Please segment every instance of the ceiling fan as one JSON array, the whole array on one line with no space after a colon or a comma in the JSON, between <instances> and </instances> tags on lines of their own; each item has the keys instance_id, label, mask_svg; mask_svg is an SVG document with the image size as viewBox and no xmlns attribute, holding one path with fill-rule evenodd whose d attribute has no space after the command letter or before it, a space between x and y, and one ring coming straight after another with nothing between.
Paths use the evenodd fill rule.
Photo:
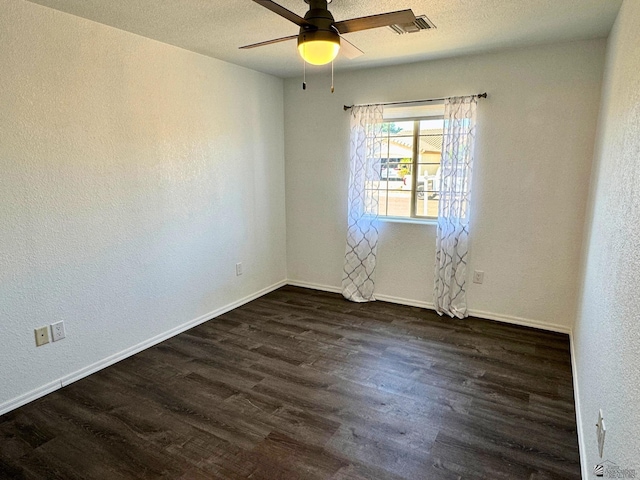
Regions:
<instances>
[{"instance_id":1,"label":"ceiling fan","mask_svg":"<svg viewBox=\"0 0 640 480\"><path fill-rule=\"evenodd\" d=\"M248 49L295 39L298 41L298 50L303 59L310 64L323 65L332 62L340 51L349 59L355 58L363 54L361 50L346 40L342 35L347 33L399 24L408 24L417 21L413 11L409 9L362 17L336 22L327 7L331 0L304 0L310 6L308 11L303 18L278 4L270 0L252 0L255 2L299 26L300 30L298 34L240 47L242 49Z\"/></svg>"}]
</instances>

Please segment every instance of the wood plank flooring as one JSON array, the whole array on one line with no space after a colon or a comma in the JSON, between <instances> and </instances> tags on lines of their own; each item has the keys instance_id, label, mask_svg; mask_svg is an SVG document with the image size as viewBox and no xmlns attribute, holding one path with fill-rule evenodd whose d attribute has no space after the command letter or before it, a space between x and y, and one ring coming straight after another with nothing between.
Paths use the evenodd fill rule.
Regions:
<instances>
[{"instance_id":1,"label":"wood plank flooring","mask_svg":"<svg viewBox=\"0 0 640 480\"><path fill-rule=\"evenodd\" d=\"M441 318L431 311L379 302L360 304L348 302L339 295L293 287L284 287L254 301L1 417L0 422L0 478L57 479L330 479L334 480L411 479L579 479L580 473L568 336L470 318L464 320Z\"/></svg>"}]
</instances>

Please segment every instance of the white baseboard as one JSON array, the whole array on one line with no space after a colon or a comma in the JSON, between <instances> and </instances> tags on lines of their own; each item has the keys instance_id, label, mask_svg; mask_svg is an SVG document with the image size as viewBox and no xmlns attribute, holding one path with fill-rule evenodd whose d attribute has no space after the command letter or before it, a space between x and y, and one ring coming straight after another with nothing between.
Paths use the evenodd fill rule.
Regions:
<instances>
[{"instance_id":1,"label":"white baseboard","mask_svg":"<svg viewBox=\"0 0 640 480\"><path fill-rule=\"evenodd\" d=\"M589 470L586 461L586 447L582 419L579 390L577 366L573 331L569 334L570 338L570 345L571 361L573 382L574 400L575 407L578 438L579 453L580 459L582 478L585 479L589 478L588 474Z\"/></svg>"},{"instance_id":2,"label":"white baseboard","mask_svg":"<svg viewBox=\"0 0 640 480\"><path fill-rule=\"evenodd\" d=\"M522 326L530 327L553 332L568 334L571 332L571 328L562 325L540 322L540 321L513 316L498 314L470 309L469 314L470 316L512 324Z\"/></svg>"},{"instance_id":3,"label":"white baseboard","mask_svg":"<svg viewBox=\"0 0 640 480\"><path fill-rule=\"evenodd\" d=\"M404 305L413 306L422 308L433 309L434 307L433 303L424 302L403 298L377 294L375 294L375 299L382 301ZM286 284L293 286L334 293L342 293L342 288L340 287L322 284L312 283L293 279L289 279Z\"/></svg>"},{"instance_id":4,"label":"white baseboard","mask_svg":"<svg viewBox=\"0 0 640 480\"><path fill-rule=\"evenodd\" d=\"M0 416L22 406L61 388L60 380L56 380L35 389L31 391L0 404Z\"/></svg>"},{"instance_id":5,"label":"white baseboard","mask_svg":"<svg viewBox=\"0 0 640 480\"><path fill-rule=\"evenodd\" d=\"M517 325L530 327L553 332L569 334L571 331L570 327L556 324L545 323L535 320L519 317L499 314L477 310L469 310L469 315L479 318L491 320ZM404 305L434 310L434 303L375 293L375 297L377 300ZM336 293L341 293L342 289L339 287L296 280L291 279L287 281L289 285Z\"/></svg>"},{"instance_id":6,"label":"white baseboard","mask_svg":"<svg viewBox=\"0 0 640 480\"><path fill-rule=\"evenodd\" d=\"M65 386L107 367L181 333L260 297L287 284L287 281L283 280L252 294L171 329L83 368L52 382L6 402L0 405L0 415L4 414Z\"/></svg>"},{"instance_id":7,"label":"white baseboard","mask_svg":"<svg viewBox=\"0 0 640 480\"><path fill-rule=\"evenodd\" d=\"M435 305L430 302L421 301L386 295L380 294L375 294L376 301L377 300L403 305L412 306L431 310L435 310Z\"/></svg>"},{"instance_id":8,"label":"white baseboard","mask_svg":"<svg viewBox=\"0 0 640 480\"><path fill-rule=\"evenodd\" d=\"M297 280L292 279L288 279L286 283L289 285L294 286L312 289L315 290L325 291L335 293L342 293L341 287L329 286L331 285L318 284Z\"/></svg>"},{"instance_id":9,"label":"white baseboard","mask_svg":"<svg viewBox=\"0 0 640 480\"><path fill-rule=\"evenodd\" d=\"M283 280L250 295L201 316L171 329L115 354L64 377L60 379L62 386L66 386L87 376L122 360L181 333L249 302L287 284Z\"/></svg>"}]
</instances>

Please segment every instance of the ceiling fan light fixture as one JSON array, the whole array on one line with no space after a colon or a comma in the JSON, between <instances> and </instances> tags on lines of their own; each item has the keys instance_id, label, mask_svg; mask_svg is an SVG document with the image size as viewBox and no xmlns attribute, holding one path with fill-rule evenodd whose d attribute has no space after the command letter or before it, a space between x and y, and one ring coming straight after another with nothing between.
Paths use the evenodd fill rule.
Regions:
<instances>
[{"instance_id":1,"label":"ceiling fan light fixture","mask_svg":"<svg viewBox=\"0 0 640 480\"><path fill-rule=\"evenodd\" d=\"M302 58L308 63L315 65L324 65L333 61L339 52L340 48L340 36L336 33L332 31L316 30L317 31L301 32L298 38L298 50Z\"/></svg>"}]
</instances>

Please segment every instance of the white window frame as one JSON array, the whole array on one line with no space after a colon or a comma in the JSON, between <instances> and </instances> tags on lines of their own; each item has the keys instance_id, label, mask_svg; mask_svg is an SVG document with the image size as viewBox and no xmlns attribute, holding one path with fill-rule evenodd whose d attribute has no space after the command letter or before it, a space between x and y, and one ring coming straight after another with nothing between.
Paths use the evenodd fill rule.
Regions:
<instances>
[{"instance_id":1,"label":"white window frame","mask_svg":"<svg viewBox=\"0 0 640 480\"><path fill-rule=\"evenodd\" d=\"M412 168L412 175L410 216L397 216L382 214L378 211L378 220L385 222L407 223L428 224L437 224L438 216L417 215L418 191L417 193L418 175L420 162L419 161L420 157L418 153L420 136L420 121L427 120L444 120L444 114L437 115L424 115L409 117L384 117L384 124L390 124L396 122L414 122L413 129ZM393 137L388 134L386 140L388 141ZM428 190L424 190L424 195L428 194ZM388 210L388 203L385 209ZM387 183L387 193L389 192Z\"/></svg>"}]
</instances>

